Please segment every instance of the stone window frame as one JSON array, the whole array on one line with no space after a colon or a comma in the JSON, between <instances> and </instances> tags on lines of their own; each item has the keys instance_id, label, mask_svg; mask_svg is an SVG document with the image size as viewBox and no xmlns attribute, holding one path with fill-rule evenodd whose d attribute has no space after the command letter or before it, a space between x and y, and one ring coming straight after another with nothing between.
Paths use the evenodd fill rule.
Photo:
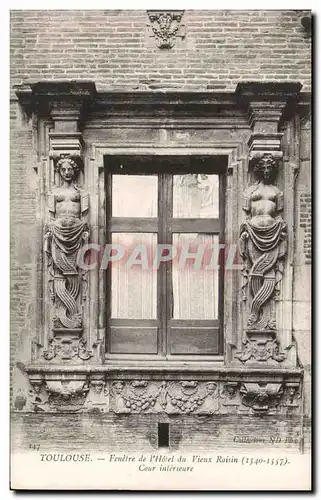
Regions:
<instances>
[{"instance_id":1,"label":"stone window frame","mask_svg":"<svg viewBox=\"0 0 321 500\"><path fill-rule=\"evenodd\" d=\"M91 166L95 169L94 165L98 166L99 178L95 182L99 184L99 206L104 207L106 203L105 197L104 166L104 158L109 156L118 157L128 156L132 158L142 156L172 157L183 156L202 156L210 158L221 156L227 158L226 189L226 207L230 206L230 210L225 210L224 219L225 236L228 241L238 240L238 227L234 224L227 225L227 221L232 220L235 207L233 203L236 199L232 181L232 173L235 166L235 158L241 147L241 143L235 143L231 148L231 143L225 144L221 142L205 149L201 143L192 147L146 147L146 145L137 144L129 147L119 147L119 144L103 143L93 143L91 149ZM228 332L232 332L232 306L236 307L235 300L231 301L233 282L231 276L224 280L224 302L223 306L224 326L221 335L223 342L237 343L237 337L234 330L234 336L228 336ZM187 355L177 355L169 362L165 360L158 360L157 365L165 368L169 365L185 367L197 361L199 366L206 366L209 361L213 366L224 366L224 348L222 354L208 355L193 355L193 361ZM103 313L106 309L106 291L104 285L104 271L99 271L91 274L91 280L89 286L91 290L90 294L95 294L95 290L99 289L97 300L93 299L99 304L99 311L98 316L103 319L99 329L100 337L96 337L98 342L103 343L105 336L106 326L104 322ZM98 238L99 244L103 244L106 238L104 223L105 214L102 210L94 220L96 225L100 219L99 232L93 236ZM125 368L132 363L126 359L121 360L122 356L112 356L105 355L105 359L108 364L121 363ZM130 355L131 360L144 369L151 365L150 361L139 355Z\"/></svg>"},{"instance_id":2,"label":"stone window frame","mask_svg":"<svg viewBox=\"0 0 321 500\"><path fill-rule=\"evenodd\" d=\"M225 182L227 173L226 162L227 158L207 157L207 165L200 164L206 157L185 155L178 157L171 155L159 157L151 156L141 157L138 153L133 156L105 156L105 181L107 193L106 202L109 198L109 206L104 205L107 227L112 220L111 207L112 192L111 176L116 173L120 175L126 173L147 175L152 174L157 176L158 194L161 198L158 204L157 214L152 221L136 217L131 220L120 216L114 221L113 226L106 233L106 241L110 242L111 233L117 232L151 232L157 235L158 243L168 244L171 239L171 235L175 233L189 233L212 234L218 236L222 242L225 237ZM224 277L224 265L218 272L218 318L211 320L173 320L169 309L174 306L171 300L168 304L166 298L172 295L172 289L170 283L172 272L172 264L168 263L162 269L157 270L157 316L152 321L123 319L111 320L110 311L112 293L111 286L111 266L106 271L107 290L106 308L109 312L106 317L106 360L120 357L140 360L147 359L165 359L169 362L175 360L203 360L214 359L223 354L223 331ZM213 219L206 217L197 220L175 217L168 228L167 215L173 208L173 201L168 193L172 192L172 180L175 173L170 167L171 163L181 165L186 158L192 158L193 166L180 167L184 173L205 173L216 174L219 179L218 194L220 216ZM138 325L146 327L150 325L157 329L155 353L136 352L137 357L132 353L113 354L111 347L111 322L118 327L124 328ZM195 336L202 336L202 328L211 328L210 334L213 339L213 346L217 346L217 352L202 352L201 344L196 344L195 350L200 349L199 353L190 351L178 353L171 353L170 330L172 324L184 336L184 327L192 329ZM127 170L117 169L118 161L122 164L127 162ZM151 170L150 166L151 162L158 165ZM152 232L150 227L152 223L156 224ZM137 230L133 231L132 223ZM171 228L174 221L176 226Z\"/></svg>"}]
</instances>

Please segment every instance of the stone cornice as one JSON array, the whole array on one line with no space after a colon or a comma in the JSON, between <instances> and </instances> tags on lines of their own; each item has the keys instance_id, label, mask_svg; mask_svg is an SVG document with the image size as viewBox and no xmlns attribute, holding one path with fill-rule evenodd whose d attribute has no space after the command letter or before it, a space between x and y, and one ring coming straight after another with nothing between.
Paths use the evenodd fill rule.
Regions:
<instances>
[{"instance_id":1,"label":"stone cornice","mask_svg":"<svg viewBox=\"0 0 321 500\"><path fill-rule=\"evenodd\" d=\"M126 363L111 363L104 365L96 366L90 365L50 365L26 365L23 370L31 376L45 376L54 377L63 374L68 377L76 376L84 376L98 374L104 374L108 377L117 375L117 377L131 378L134 376L148 376L149 378L180 377L184 374L184 377L215 378L223 380L226 377L247 378L245 379L273 378L273 381L281 380L289 378L300 379L303 375L303 370L299 368L289 368L267 367L258 368L237 366L239 367L216 366L211 363L207 365L203 363L191 364L183 363L179 364L154 362L153 364L140 362L139 367L135 364L128 362Z\"/></svg>"},{"instance_id":2,"label":"stone cornice","mask_svg":"<svg viewBox=\"0 0 321 500\"><path fill-rule=\"evenodd\" d=\"M247 112L250 127L255 131L261 127L262 122L264 127L268 126L276 132L282 116L289 107L297 104L302 86L299 82L242 82L237 85L235 93L240 106Z\"/></svg>"},{"instance_id":3,"label":"stone cornice","mask_svg":"<svg viewBox=\"0 0 321 500\"><path fill-rule=\"evenodd\" d=\"M95 82L87 80L53 81L48 80L32 83L28 83L16 86L14 90L20 102L28 115L34 112L38 114L49 114L56 109L59 109L65 113L76 112L76 119L79 119L81 113L86 106L92 102L96 94Z\"/></svg>"}]
</instances>

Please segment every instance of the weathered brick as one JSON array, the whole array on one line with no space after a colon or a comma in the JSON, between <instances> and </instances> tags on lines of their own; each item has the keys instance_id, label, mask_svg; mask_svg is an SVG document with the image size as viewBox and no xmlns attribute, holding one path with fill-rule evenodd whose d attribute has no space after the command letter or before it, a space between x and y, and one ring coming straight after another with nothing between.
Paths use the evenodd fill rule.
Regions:
<instances>
[{"instance_id":1,"label":"weathered brick","mask_svg":"<svg viewBox=\"0 0 321 500\"><path fill-rule=\"evenodd\" d=\"M147 33L148 16L145 10L120 11L88 10L79 11L63 10L33 11L12 10L11 15L11 49L18 49L12 53L11 64L12 84L20 84L23 80L44 78L89 77L97 82L102 90L107 90L116 79L118 85L126 87L136 82L136 72L144 73L146 79L155 75L155 66L159 71L156 75L157 84L160 88L168 73L169 62L171 75L175 80L179 76L181 90L189 88L193 77L193 88L206 91L207 81L215 79L219 68L222 89L233 90L240 79L271 80L284 80L297 79L298 71L305 90L310 90L310 38L306 36L300 23L300 16L295 10L229 11L185 11L182 21L186 29L186 38L178 42L170 51L161 51ZM116 61L127 61L127 65L116 65ZM79 56L83 59L78 63Z\"/></svg>"}]
</instances>

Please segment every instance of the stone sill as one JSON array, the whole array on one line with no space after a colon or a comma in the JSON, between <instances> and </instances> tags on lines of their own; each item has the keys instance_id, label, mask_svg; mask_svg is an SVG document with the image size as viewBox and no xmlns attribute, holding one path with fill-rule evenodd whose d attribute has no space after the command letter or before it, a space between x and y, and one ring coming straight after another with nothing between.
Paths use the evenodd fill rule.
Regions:
<instances>
[{"instance_id":1,"label":"stone sill","mask_svg":"<svg viewBox=\"0 0 321 500\"><path fill-rule=\"evenodd\" d=\"M191 378L217 380L248 380L252 379L265 381L268 379L274 382L281 382L284 380L300 380L303 376L303 370L299 368L294 368L258 367L245 367L241 366L237 367L228 367L218 362L172 362L170 363L162 361L157 362L140 362L138 367L136 362L124 361L114 361L105 365L76 365L72 366L60 365L29 365L24 368L31 378L35 376L54 378L88 378L105 375L108 378L121 378L128 379L148 377L150 379L176 379Z\"/></svg>"}]
</instances>

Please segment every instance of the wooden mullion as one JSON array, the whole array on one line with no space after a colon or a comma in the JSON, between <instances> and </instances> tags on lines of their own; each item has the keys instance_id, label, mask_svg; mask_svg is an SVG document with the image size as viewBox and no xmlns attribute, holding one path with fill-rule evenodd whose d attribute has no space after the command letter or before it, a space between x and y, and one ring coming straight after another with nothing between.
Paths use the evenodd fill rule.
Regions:
<instances>
[{"instance_id":1,"label":"wooden mullion","mask_svg":"<svg viewBox=\"0 0 321 500\"><path fill-rule=\"evenodd\" d=\"M166 263L166 288L165 292L166 298L166 355L170 355L170 347L169 343L170 341L169 337L170 333L170 321L173 316L173 309L174 305L173 294L172 266L172 259ZM166 241L169 245L173 245L173 175L170 173L165 173L166 197L166 210L166 223L165 227L166 237Z\"/></svg>"},{"instance_id":2,"label":"wooden mullion","mask_svg":"<svg viewBox=\"0 0 321 500\"><path fill-rule=\"evenodd\" d=\"M225 257L225 252L223 252L223 266L221 261L220 264L219 271L218 302L219 330L219 353L223 353L224 349L224 289ZM225 243L225 204L226 176L222 173L219 177L219 218L220 224L219 243Z\"/></svg>"},{"instance_id":3,"label":"wooden mullion","mask_svg":"<svg viewBox=\"0 0 321 500\"><path fill-rule=\"evenodd\" d=\"M122 318L111 318L110 321L110 326L119 327L155 327L157 326L157 319L142 319Z\"/></svg>"},{"instance_id":4,"label":"wooden mullion","mask_svg":"<svg viewBox=\"0 0 321 500\"><path fill-rule=\"evenodd\" d=\"M157 233L158 229L158 225L157 218L148 218L112 217L110 221L110 228L111 232L116 233Z\"/></svg>"},{"instance_id":5,"label":"wooden mullion","mask_svg":"<svg viewBox=\"0 0 321 500\"><path fill-rule=\"evenodd\" d=\"M111 306L112 299L111 280L111 266L109 265L106 270L105 277L106 304L105 317L106 332L105 337L105 351L109 353L110 351L110 328ZM110 227L110 221L112 213L112 173L105 171L106 195L106 244L110 244L112 239L112 235Z\"/></svg>"},{"instance_id":6,"label":"wooden mullion","mask_svg":"<svg viewBox=\"0 0 321 500\"><path fill-rule=\"evenodd\" d=\"M220 219L189 218L176 218L172 220L172 231L175 233L197 233L216 234L220 234Z\"/></svg>"},{"instance_id":7,"label":"wooden mullion","mask_svg":"<svg viewBox=\"0 0 321 500\"><path fill-rule=\"evenodd\" d=\"M166 354L166 269L165 265L161 263L157 271L157 307L158 329L158 353L163 356ZM158 244L161 245L166 243L166 232L165 228L166 222L166 198L165 187L164 174L160 173L158 177Z\"/></svg>"},{"instance_id":8,"label":"wooden mullion","mask_svg":"<svg viewBox=\"0 0 321 500\"><path fill-rule=\"evenodd\" d=\"M180 328L198 328L207 327L218 328L220 323L219 319L210 319L206 320L196 319L191 320L185 319L171 319L170 324L171 327Z\"/></svg>"}]
</instances>

